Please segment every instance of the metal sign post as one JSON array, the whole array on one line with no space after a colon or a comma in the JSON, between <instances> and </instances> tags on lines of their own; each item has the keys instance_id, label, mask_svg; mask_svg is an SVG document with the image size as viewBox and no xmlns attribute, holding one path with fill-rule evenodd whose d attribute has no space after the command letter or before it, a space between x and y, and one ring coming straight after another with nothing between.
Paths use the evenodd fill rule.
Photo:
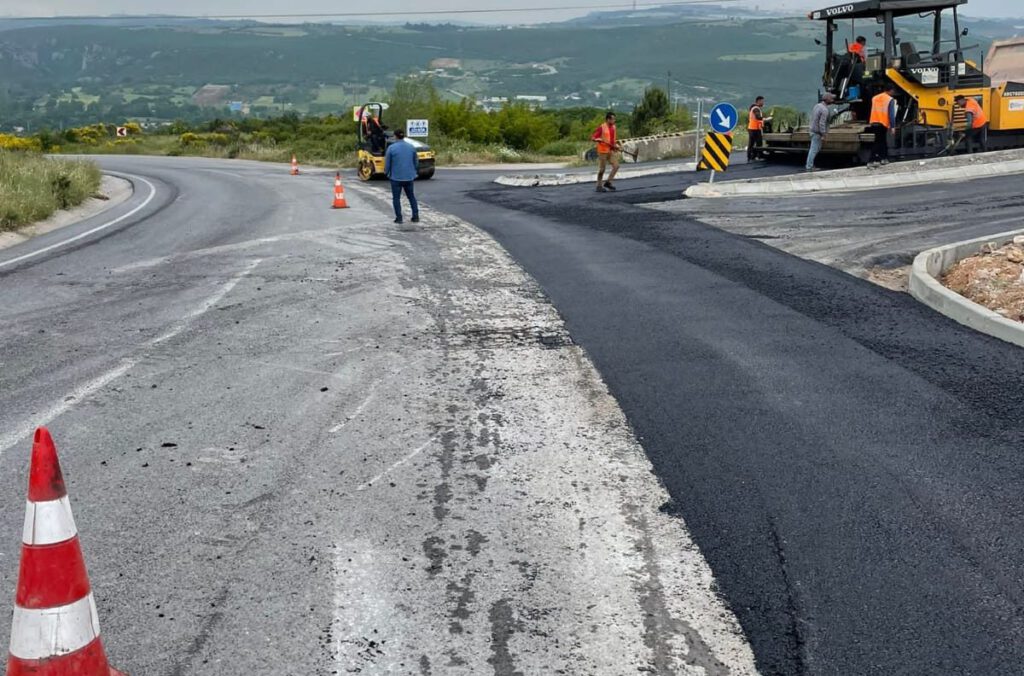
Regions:
<instances>
[{"instance_id":1,"label":"metal sign post","mask_svg":"<svg viewBox=\"0 0 1024 676\"><path fill-rule=\"evenodd\" d=\"M699 162L700 154L700 147L703 140L703 99L698 100L697 122L697 126L695 142L695 152L694 159L695 163Z\"/></svg>"}]
</instances>

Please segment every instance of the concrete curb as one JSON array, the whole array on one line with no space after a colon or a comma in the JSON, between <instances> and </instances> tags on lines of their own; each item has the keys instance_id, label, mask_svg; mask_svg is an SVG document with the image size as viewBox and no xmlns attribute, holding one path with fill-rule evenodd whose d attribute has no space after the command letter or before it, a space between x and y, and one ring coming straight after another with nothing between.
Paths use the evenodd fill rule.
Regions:
<instances>
[{"instance_id":1,"label":"concrete curb","mask_svg":"<svg viewBox=\"0 0 1024 676\"><path fill-rule=\"evenodd\" d=\"M911 295L926 305L959 323L1018 346L1024 347L1024 324L1006 318L987 308L975 303L945 287L938 281L938 277L956 263L981 251L984 245L994 243L1001 246L1013 240L1015 236L1024 234L1024 230L1016 230L995 235L956 243L924 251L915 258L910 274L909 289Z\"/></svg>"},{"instance_id":2,"label":"concrete curb","mask_svg":"<svg viewBox=\"0 0 1024 676\"><path fill-rule=\"evenodd\" d=\"M752 182L744 181L724 182L711 185L701 184L692 186L683 193L690 198L712 198L736 196L774 196L826 192L853 192L892 187L901 187L967 179L1004 176L1024 173L1024 159L1005 162L991 162L970 166L962 166L887 174L871 173L866 169L859 170L855 175L831 176L825 175L812 177L800 175L781 180Z\"/></svg>"},{"instance_id":3,"label":"concrete curb","mask_svg":"<svg viewBox=\"0 0 1024 676\"><path fill-rule=\"evenodd\" d=\"M578 184L594 182L597 176L593 171L586 173L539 174L531 175L507 175L498 177L494 182L501 185L516 187L546 187ZM622 169L617 175L617 179L626 179L689 171L696 171L696 165L692 162L686 163L663 165L646 169Z\"/></svg>"}]
</instances>

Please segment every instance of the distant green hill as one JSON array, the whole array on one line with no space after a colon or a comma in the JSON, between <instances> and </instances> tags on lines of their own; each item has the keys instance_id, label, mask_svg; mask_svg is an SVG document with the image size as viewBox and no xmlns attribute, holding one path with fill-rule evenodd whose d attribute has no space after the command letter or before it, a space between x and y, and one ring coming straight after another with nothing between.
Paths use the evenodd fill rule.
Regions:
<instances>
[{"instance_id":1,"label":"distant green hill","mask_svg":"<svg viewBox=\"0 0 1024 676\"><path fill-rule=\"evenodd\" d=\"M0 31L0 127L74 125L112 118L194 119L227 114L229 101L241 102L250 114L273 114L288 110L318 113L341 112L391 87L396 77L424 71L434 71L436 87L448 97L545 97L547 106L631 107L648 84L668 85L684 104L699 98L745 102L758 93L769 97L769 102L809 107L820 84L822 48L814 45L822 24L804 19L769 18L681 18L674 23L646 22L615 15L590 20L527 27L403 26L268 25L203 23L178 26L49 25ZM1012 29L997 22L971 22L972 38L987 45L990 37ZM195 101L192 94L205 85L221 85L206 89Z\"/></svg>"}]
</instances>

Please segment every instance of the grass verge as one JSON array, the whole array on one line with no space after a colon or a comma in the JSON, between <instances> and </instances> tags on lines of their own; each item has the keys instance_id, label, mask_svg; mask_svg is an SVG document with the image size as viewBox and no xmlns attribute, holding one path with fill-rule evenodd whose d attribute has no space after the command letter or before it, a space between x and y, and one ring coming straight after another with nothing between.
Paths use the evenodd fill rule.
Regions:
<instances>
[{"instance_id":1,"label":"grass verge","mask_svg":"<svg viewBox=\"0 0 1024 676\"><path fill-rule=\"evenodd\" d=\"M0 231L9 231L49 217L55 210L75 207L98 192L102 174L97 166L88 162L49 158L36 153L0 150Z\"/></svg>"},{"instance_id":2,"label":"grass verge","mask_svg":"<svg viewBox=\"0 0 1024 676\"><path fill-rule=\"evenodd\" d=\"M348 168L357 167L356 140L353 134L326 139L300 139L290 142L261 142L245 137L231 138L222 134L185 134L180 136L168 135L148 135L99 143L66 143L60 146L59 152L69 154L113 154L204 157L222 159L239 159L287 163L295 153L301 165ZM438 166L511 163L572 162L590 143L560 142L551 144L537 151L517 150L498 144L486 144L439 137L429 139L429 145L436 151Z\"/></svg>"}]
</instances>

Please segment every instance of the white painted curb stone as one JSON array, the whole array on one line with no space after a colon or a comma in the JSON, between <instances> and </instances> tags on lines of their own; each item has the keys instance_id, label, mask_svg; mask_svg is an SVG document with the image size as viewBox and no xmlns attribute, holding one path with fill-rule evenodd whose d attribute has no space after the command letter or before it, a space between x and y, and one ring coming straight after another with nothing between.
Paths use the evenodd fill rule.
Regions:
<instances>
[{"instance_id":1,"label":"white painted curb stone","mask_svg":"<svg viewBox=\"0 0 1024 676\"><path fill-rule=\"evenodd\" d=\"M531 175L507 175L498 177L494 182L501 185L517 187L545 187L569 185L594 182L596 174L593 172L582 173L539 174ZM696 163L684 163L663 165L642 169L622 169L615 178L622 179L638 178L672 173L692 171L696 171Z\"/></svg>"},{"instance_id":2,"label":"white painted curb stone","mask_svg":"<svg viewBox=\"0 0 1024 676\"><path fill-rule=\"evenodd\" d=\"M1024 324L1007 318L981 305L975 303L947 288L938 281L938 277L958 262L980 252L986 244L994 243L1000 246L1013 241L1014 237L1024 234L1024 229L951 244L922 252L914 259L909 280L909 291L913 297L940 313L966 326L1024 348Z\"/></svg>"},{"instance_id":3,"label":"white painted curb stone","mask_svg":"<svg viewBox=\"0 0 1024 676\"><path fill-rule=\"evenodd\" d=\"M689 187L684 194L690 198L711 198L735 196L777 196L803 194L819 192L853 192L892 187L902 187L978 178L995 177L1024 173L1024 159L1004 162L989 162L981 164L931 169L925 168L917 172L873 173L865 168L854 175L832 176L824 175L818 176L802 174L785 179L758 181L735 181L712 184L699 184Z\"/></svg>"}]
</instances>

